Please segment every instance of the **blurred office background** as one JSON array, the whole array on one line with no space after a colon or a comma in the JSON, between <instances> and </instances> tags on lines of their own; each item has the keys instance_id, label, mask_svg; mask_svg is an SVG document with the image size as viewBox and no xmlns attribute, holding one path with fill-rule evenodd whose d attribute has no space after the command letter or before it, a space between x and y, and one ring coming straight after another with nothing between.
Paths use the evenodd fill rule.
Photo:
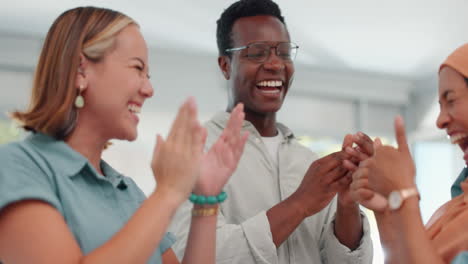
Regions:
<instances>
[{"instance_id":1,"label":"blurred office background","mask_svg":"<svg viewBox=\"0 0 468 264\"><path fill-rule=\"evenodd\" d=\"M403 115L417 168L417 182L421 192L421 205L425 222L435 209L450 198L449 187L464 165L461 152L457 147L451 145L444 132L437 129L435 123L438 112L437 83L438 66L452 50L468 41L466 30L468 2L461 0L414 0L410 1L338 0L325 1L311 0L276 0L283 12L293 41L300 46L296 62L295 80L279 116L279 120L291 127L302 143L322 155L338 150L345 134L363 131L373 137L380 136L389 144L394 144L393 119L396 114ZM25 136L7 117L7 112L16 109L23 109L27 106L33 74L40 50L48 28L59 14L70 8L83 5L92 5L112 8L123 12L137 20L150 48L151 81L155 89L154 97L146 102L141 115L137 142L117 142L105 152L105 159L124 174L132 177L148 195L154 188L155 184L149 165L157 132L166 135L179 105L187 96L195 96L199 107L200 120L206 121L216 112L226 109L226 85L217 65L217 51L215 35L216 20L232 0L110 1L54 0L17 0L0 2L0 144ZM373 215L369 213L375 245L375 263L384 263Z\"/></svg>"}]
</instances>

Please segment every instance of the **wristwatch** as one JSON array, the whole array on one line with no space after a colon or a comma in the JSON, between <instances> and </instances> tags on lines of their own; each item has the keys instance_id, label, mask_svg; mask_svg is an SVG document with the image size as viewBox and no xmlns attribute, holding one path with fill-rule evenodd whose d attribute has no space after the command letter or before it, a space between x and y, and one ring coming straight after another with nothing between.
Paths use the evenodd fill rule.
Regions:
<instances>
[{"instance_id":1,"label":"wristwatch","mask_svg":"<svg viewBox=\"0 0 468 264\"><path fill-rule=\"evenodd\" d=\"M418 196L419 200L420 196L418 190L414 187L410 188L392 191L389 195L388 198L389 209L392 210L398 210L401 206L405 200L413 196Z\"/></svg>"}]
</instances>

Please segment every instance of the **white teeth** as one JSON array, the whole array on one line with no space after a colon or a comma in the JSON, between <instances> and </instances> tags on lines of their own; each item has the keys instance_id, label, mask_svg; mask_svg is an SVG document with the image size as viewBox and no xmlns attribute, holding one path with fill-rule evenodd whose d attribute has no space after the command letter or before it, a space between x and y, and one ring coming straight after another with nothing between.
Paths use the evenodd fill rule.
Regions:
<instances>
[{"instance_id":1,"label":"white teeth","mask_svg":"<svg viewBox=\"0 0 468 264\"><path fill-rule=\"evenodd\" d=\"M464 133L460 134L456 134L450 137L451 143L453 144L457 144L461 141L467 137L468 137L468 134Z\"/></svg>"},{"instance_id":2,"label":"white teeth","mask_svg":"<svg viewBox=\"0 0 468 264\"><path fill-rule=\"evenodd\" d=\"M135 114L139 114L141 111L141 107L137 105L133 104L129 104L128 106L128 110L133 113Z\"/></svg>"},{"instance_id":3,"label":"white teeth","mask_svg":"<svg viewBox=\"0 0 468 264\"><path fill-rule=\"evenodd\" d=\"M282 85L282 81L262 81L257 83L257 86L270 87L281 87Z\"/></svg>"},{"instance_id":4,"label":"white teeth","mask_svg":"<svg viewBox=\"0 0 468 264\"><path fill-rule=\"evenodd\" d=\"M278 90L261 90L262 93L271 94L275 94L280 92L279 88Z\"/></svg>"}]
</instances>

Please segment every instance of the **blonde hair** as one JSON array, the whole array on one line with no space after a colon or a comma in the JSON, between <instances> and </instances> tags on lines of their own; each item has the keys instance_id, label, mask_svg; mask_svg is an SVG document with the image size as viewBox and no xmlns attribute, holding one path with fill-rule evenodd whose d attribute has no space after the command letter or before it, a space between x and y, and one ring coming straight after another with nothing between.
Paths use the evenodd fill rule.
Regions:
<instances>
[{"instance_id":1,"label":"blonde hair","mask_svg":"<svg viewBox=\"0 0 468 264\"><path fill-rule=\"evenodd\" d=\"M40 132L59 139L64 139L74 128L77 117L77 110L74 106L74 101L78 93L75 83L80 64L80 53L93 62L100 62L107 53L115 47L115 40L118 33L128 25L137 23L126 15L110 9L91 7L79 7L64 12L55 20L48 33L43 46L35 73L30 102L28 110L24 112L16 111L11 114L12 118L20 122L23 128L30 131Z\"/></svg>"}]
</instances>

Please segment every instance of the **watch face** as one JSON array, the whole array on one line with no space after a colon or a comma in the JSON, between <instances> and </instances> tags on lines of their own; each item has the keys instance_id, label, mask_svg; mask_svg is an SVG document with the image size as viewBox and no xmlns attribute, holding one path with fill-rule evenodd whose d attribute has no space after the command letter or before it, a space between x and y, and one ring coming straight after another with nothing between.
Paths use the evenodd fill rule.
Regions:
<instances>
[{"instance_id":1,"label":"watch face","mask_svg":"<svg viewBox=\"0 0 468 264\"><path fill-rule=\"evenodd\" d=\"M392 191L389 196L388 199L390 209L394 210L399 208L400 207L402 202L402 198L399 192L397 191Z\"/></svg>"}]
</instances>

